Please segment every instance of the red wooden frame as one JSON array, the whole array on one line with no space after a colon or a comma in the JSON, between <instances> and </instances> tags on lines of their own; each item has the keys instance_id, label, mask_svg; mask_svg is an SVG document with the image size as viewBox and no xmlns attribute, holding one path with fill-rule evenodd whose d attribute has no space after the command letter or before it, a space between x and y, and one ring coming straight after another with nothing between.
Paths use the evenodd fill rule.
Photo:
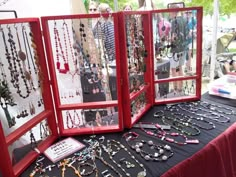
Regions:
<instances>
[{"instance_id":1,"label":"red wooden frame","mask_svg":"<svg viewBox=\"0 0 236 177\"><path fill-rule=\"evenodd\" d=\"M8 151L8 147L28 131L42 121L47 119L52 134L38 146L39 151L42 152L48 147L60 136L69 136L73 135L105 133L122 131L124 127L126 128L130 128L154 105L180 102L181 101L188 101L199 100L201 96L201 64L202 52L201 48L202 42L202 7L194 7L192 8L168 9L149 11L135 11L113 13L115 35L117 80L117 100L100 102L69 104L62 104L61 105L56 73L54 65L54 61L48 22L54 20L73 19L94 18L98 18L99 14L87 15L89 14L59 16L50 16L41 18L45 48L46 48L47 60L44 55L44 49L41 30L40 27L40 22L38 18L30 18L14 19L0 20L0 24L29 23L34 34L40 61L42 72L44 74L43 87L44 92L42 96L44 102L45 110L7 136L4 135L2 126L0 123L0 144L2 148L2 159L0 162L0 168L3 176L12 177L18 176L36 159L39 154L35 151L30 152L19 162L16 165L12 166L12 160ZM197 52L196 75L173 78L154 80L153 38L152 21L152 13L163 13L177 11L197 10ZM144 18L143 22L145 39L145 44L148 54L145 60L146 62L146 70L144 77L146 85L142 86L138 92L130 93L129 88L128 63L126 39L125 17L129 15L140 15ZM118 107L119 119L118 117L119 122L117 126L87 128L73 129L65 129L64 126L62 112L67 110L80 109L96 109L101 108L112 107L114 106ZM192 80L190 79L196 80L196 94L193 96L173 98L174 99L156 100L155 97L155 83L161 83L182 80ZM144 93L146 97L146 104L133 119L131 115L131 102ZM105 16L109 16L109 14L105 14Z\"/></svg>"},{"instance_id":2,"label":"red wooden frame","mask_svg":"<svg viewBox=\"0 0 236 177\"><path fill-rule=\"evenodd\" d=\"M160 13L166 13L178 11L178 12L191 11L196 10L197 12L196 21L197 19L197 28L196 49L196 74L193 76L170 77L168 78L155 80L154 74L154 59L152 59L152 67L153 65L151 77L152 77L152 87L151 85L152 91L152 95L153 95L152 99L153 105L165 104L181 102L192 101L199 100L201 97L201 74L202 70L201 66L202 60L202 26L203 8L201 7L190 7L188 8L182 8L155 10L151 11L151 17L153 14ZM183 96L172 98L158 99L158 101L155 97L155 84L172 82L175 81L184 81L187 80L195 80L196 82L196 93L195 95L187 96ZM154 56L154 47L152 43L151 51L151 55ZM152 27L151 30L151 34L154 34L153 29ZM153 41L153 35L151 35L151 41ZM152 19L151 22L151 26L153 26Z\"/></svg>"},{"instance_id":3,"label":"red wooden frame","mask_svg":"<svg viewBox=\"0 0 236 177\"><path fill-rule=\"evenodd\" d=\"M147 11L124 11L126 12L121 12L119 13L120 17L120 21L119 30L121 34L120 46L124 46L121 54L121 58L123 66L122 71L122 93L124 98L126 98L122 105L123 105L124 114L124 126L127 128L131 128L133 124L134 124L149 110L152 105L151 100L151 79L150 74L151 76L151 62L150 64L151 59L150 50L151 46L150 39L150 24L149 26L150 18L150 13ZM146 85L142 86L139 91L130 93L129 88L129 83L128 62L127 49L127 45L126 26L125 21L126 17L132 15L142 16L143 20L143 22L144 44L148 54L145 58L146 67L146 71L144 74L144 78ZM138 115L132 118L131 113L131 102L134 100L143 93L145 93L146 97L146 105L140 110L139 111Z\"/></svg>"},{"instance_id":4,"label":"red wooden frame","mask_svg":"<svg viewBox=\"0 0 236 177\"><path fill-rule=\"evenodd\" d=\"M53 104L49 79L47 74L48 70L46 66L46 61L45 58L41 32L40 26L40 22L38 18L21 18L17 19L10 19L0 20L0 24L3 25L21 23L29 23L32 32L34 36L35 43L37 47L37 51L39 59L39 66L45 66L40 68L43 74L43 78L42 82L43 90L42 98L44 102L44 110L40 113L34 117L22 126L21 126L5 137L1 122L0 125L0 139L2 150L2 154L1 158L5 160L1 160L0 165L2 172L3 176L13 177L18 176L34 161L39 154L35 151L30 151L24 158L14 165L13 166L11 156L8 151L9 146L31 129L43 120L47 119L48 124L51 131L51 135L50 135L43 141L37 147L40 153L41 153L57 139L58 135L54 107L53 109Z\"/></svg>"},{"instance_id":5,"label":"red wooden frame","mask_svg":"<svg viewBox=\"0 0 236 177\"><path fill-rule=\"evenodd\" d=\"M52 88L54 93L55 108L57 113L58 119L58 124L60 132L60 135L64 136L68 136L82 134L91 134L91 132L95 133L99 133L116 132L123 130L123 121L122 104L121 87L120 89L121 81L121 76L119 72L116 73L117 81L117 100L108 101L90 102L79 103L71 104L61 104L60 97L55 67L55 63L53 55L52 47L52 43L49 28L49 21L66 20L73 20L95 18L100 18L100 14L80 14L82 15L77 15L55 16L41 17L46 50L47 52L47 57L52 84ZM65 129L64 126L62 111L77 109L95 109L104 108L107 107L118 107L118 125L106 126L95 126L91 128L79 128ZM114 28L115 46L119 46L119 42L118 21L118 17L116 13L112 14L104 14L103 17L107 17L112 16L114 20ZM116 47L116 70L120 72L120 51L119 47Z\"/></svg>"}]
</instances>

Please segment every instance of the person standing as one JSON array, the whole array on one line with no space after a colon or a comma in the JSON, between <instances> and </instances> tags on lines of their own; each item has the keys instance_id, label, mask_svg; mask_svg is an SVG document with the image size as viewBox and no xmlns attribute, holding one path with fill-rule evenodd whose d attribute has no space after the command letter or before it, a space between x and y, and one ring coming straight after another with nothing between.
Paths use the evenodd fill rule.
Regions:
<instances>
[{"instance_id":1,"label":"person standing","mask_svg":"<svg viewBox=\"0 0 236 177\"><path fill-rule=\"evenodd\" d=\"M186 56L187 42L187 38L189 33L189 29L187 25L187 20L182 15L182 14L177 11L170 13L171 25L171 34L170 39L171 43L170 58L170 65L172 76L175 77L183 76L183 66L185 63ZM174 91L182 92L183 85L183 81L175 81L174 84ZM169 7L171 8L179 8L179 6L175 4L174 4Z\"/></svg>"},{"instance_id":2,"label":"person standing","mask_svg":"<svg viewBox=\"0 0 236 177\"><path fill-rule=\"evenodd\" d=\"M186 14L187 24L189 32L187 40L187 47L186 60L186 64L185 73L189 75L192 75L192 63L191 63L193 56L193 50L194 40L196 25L197 24L196 20L193 15L193 12L191 11L187 11Z\"/></svg>"}]
</instances>

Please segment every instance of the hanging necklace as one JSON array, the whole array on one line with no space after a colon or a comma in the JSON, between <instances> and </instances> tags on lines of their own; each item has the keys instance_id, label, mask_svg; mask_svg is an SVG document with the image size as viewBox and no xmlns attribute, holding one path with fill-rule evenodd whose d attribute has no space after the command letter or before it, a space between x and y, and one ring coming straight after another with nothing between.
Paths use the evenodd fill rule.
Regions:
<instances>
[{"instance_id":1,"label":"hanging necklace","mask_svg":"<svg viewBox=\"0 0 236 177\"><path fill-rule=\"evenodd\" d=\"M34 91L36 90L36 89L33 79L32 75L33 75L31 68L31 64L32 65L34 70L34 73L37 77L37 68L36 68L31 49L29 42L28 36L26 31L26 27L24 26L22 26L22 34L24 45L26 56L28 68L27 70L25 64L24 65L25 73L27 75L29 75L30 81L31 86ZM37 52L35 48L33 48L36 61L38 62L37 60L38 56L37 58ZM40 87L40 82L38 79L38 85L39 83L38 87ZM25 61L23 61L24 63L25 63Z\"/></svg>"},{"instance_id":2,"label":"hanging necklace","mask_svg":"<svg viewBox=\"0 0 236 177\"><path fill-rule=\"evenodd\" d=\"M28 60L28 56L22 51L21 42L19 37L18 30L17 26L15 26L17 40L19 48L18 55L18 56L22 63L23 67L22 70L23 68L23 72L25 77L27 81L31 83L32 88L30 88L35 90L31 75L32 74L30 70L27 70L25 61L27 58L27 62ZM30 66L29 63L30 62L28 62L28 66ZM24 46L26 46L25 44L24 42ZM25 38L24 41L25 43ZM26 48L25 49L26 51Z\"/></svg>"},{"instance_id":3,"label":"hanging necklace","mask_svg":"<svg viewBox=\"0 0 236 177\"><path fill-rule=\"evenodd\" d=\"M1 106L4 111L8 124L9 128L10 128L16 124L15 119L15 117L11 117L11 116L8 109L8 105L13 106L17 105L15 104L13 99L12 94L10 91L6 78L6 74L4 68L4 66L0 57L0 68L1 72L0 85L0 104Z\"/></svg>"},{"instance_id":4,"label":"hanging necklace","mask_svg":"<svg viewBox=\"0 0 236 177\"><path fill-rule=\"evenodd\" d=\"M66 115L66 125L68 129L70 129L74 128L75 122L75 117L72 118L72 117L69 110L68 112L67 110Z\"/></svg>"},{"instance_id":5,"label":"hanging necklace","mask_svg":"<svg viewBox=\"0 0 236 177\"><path fill-rule=\"evenodd\" d=\"M24 42L24 44L26 52L26 56L28 56L28 51L29 53L30 57L32 65L33 65L34 71L36 75L37 73L37 69L35 65L35 62L34 62L32 53L31 48L29 42L28 36L26 31L26 27L24 26L22 26L22 34ZM29 57L27 57L28 66L30 74L31 72L32 74L31 69L31 65L29 59ZM28 47L28 50L27 49Z\"/></svg>"},{"instance_id":6,"label":"hanging necklace","mask_svg":"<svg viewBox=\"0 0 236 177\"><path fill-rule=\"evenodd\" d=\"M37 148L37 142L34 135L32 130L30 130L29 134L30 132L30 138L31 148L32 150L36 150Z\"/></svg>"},{"instance_id":7,"label":"hanging necklace","mask_svg":"<svg viewBox=\"0 0 236 177\"><path fill-rule=\"evenodd\" d=\"M169 145L164 145L156 144L151 140L146 141L144 140L140 140L136 139L140 136L135 132L128 132L123 135L123 136L130 147L133 150L143 158L147 161L149 161L149 160L158 162L167 160L175 154ZM147 147L151 150L149 151L154 151L153 154L149 152L144 150L144 146L147 145L149 146Z\"/></svg>"},{"instance_id":8,"label":"hanging necklace","mask_svg":"<svg viewBox=\"0 0 236 177\"><path fill-rule=\"evenodd\" d=\"M15 58L12 58L10 52L8 48L8 46L6 42L6 39L5 34L3 28L1 28L2 36L4 44L5 50L6 60L7 58L8 64L8 68L10 72L11 80L10 80L14 88L16 87L15 85L16 83L17 78L18 80L18 74L16 70L17 66L16 68ZM11 35L11 33L9 34L8 32L8 35ZM10 28L9 26L8 28Z\"/></svg>"},{"instance_id":9,"label":"hanging necklace","mask_svg":"<svg viewBox=\"0 0 236 177\"><path fill-rule=\"evenodd\" d=\"M40 136L41 140L42 140L48 137L49 135L47 124L47 123L40 122Z\"/></svg>"},{"instance_id":10,"label":"hanging necklace","mask_svg":"<svg viewBox=\"0 0 236 177\"><path fill-rule=\"evenodd\" d=\"M8 28L8 37L9 37L8 41L10 45L11 53L13 61L14 72L14 76L15 82L13 85L17 90L17 94L21 97L25 99L25 98L29 97L29 96L31 92L29 85L28 87L28 82L30 78L26 75L25 74L22 67L21 62L18 56L18 52L17 51L15 42L13 36L10 26ZM23 96L22 91L20 88L20 78L22 79L26 89L26 93ZM18 63L19 71L17 71L17 67L16 62Z\"/></svg>"},{"instance_id":11,"label":"hanging necklace","mask_svg":"<svg viewBox=\"0 0 236 177\"><path fill-rule=\"evenodd\" d=\"M62 45L60 38L59 32L56 26L56 20L54 23L54 36L56 51L56 60L57 58L56 66L58 71L62 74L66 74L69 70L68 58L66 58ZM64 64L64 68L61 68L60 57L63 59ZM66 45L65 47L67 47Z\"/></svg>"}]
</instances>

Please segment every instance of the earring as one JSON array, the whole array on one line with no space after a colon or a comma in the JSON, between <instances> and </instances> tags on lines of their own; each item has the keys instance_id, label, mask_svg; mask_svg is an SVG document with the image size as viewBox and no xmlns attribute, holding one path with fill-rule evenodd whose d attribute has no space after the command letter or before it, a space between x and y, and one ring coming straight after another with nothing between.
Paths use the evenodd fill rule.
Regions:
<instances>
[{"instance_id":1,"label":"earring","mask_svg":"<svg viewBox=\"0 0 236 177\"><path fill-rule=\"evenodd\" d=\"M30 114L33 115L35 114L35 108L33 104L31 103L29 103L29 106Z\"/></svg>"},{"instance_id":2,"label":"earring","mask_svg":"<svg viewBox=\"0 0 236 177\"><path fill-rule=\"evenodd\" d=\"M40 101L38 101L38 107L42 107L40 106L42 105Z\"/></svg>"}]
</instances>

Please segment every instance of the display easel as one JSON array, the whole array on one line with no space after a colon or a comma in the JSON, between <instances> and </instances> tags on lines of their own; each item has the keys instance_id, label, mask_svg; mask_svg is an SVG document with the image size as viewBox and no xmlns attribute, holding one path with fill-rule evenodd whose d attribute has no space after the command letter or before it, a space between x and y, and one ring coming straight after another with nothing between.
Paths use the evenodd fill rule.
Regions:
<instances>
[{"instance_id":1,"label":"display easel","mask_svg":"<svg viewBox=\"0 0 236 177\"><path fill-rule=\"evenodd\" d=\"M40 82L40 86L35 86L35 90L28 89L26 90L33 93L27 94L26 92L26 96L22 96L24 90L20 90L23 92L20 92L21 96L14 96L17 102L15 104L26 107L30 103L31 108L30 111L33 111L29 119L25 122L15 129L13 129L16 121L16 124L19 120L15 117L13 119L13 115L9 115L10 120L16 120L8 122L9 129L13 130L7 135L3 130L2 119L0 127L1 130L0 141L3 146L2 147L3 152L2 157L4 160L0 163L3 165L2 172L3 176L19 176L35 159L41 153L58 138L58 133L57 128L55 111L54 111L49 79L47 73L47 67L40 67L42 66L46 66L46 62L45 58L41 32L40 27L40 22L38 18L21 18L17 19L0 20L2 36L7 29L9 30L9 37L14 37L13 29L19 29L24 27L28 29L24 34L27 34L30 29L31 39L31 46L28 46L28 52L34 52L34 56L33 60L36 67L37 65L37 73L34 78ZM46 119L48 126L50 130L50 134L41 142L34 142L38 144L32 149L35 149L31 151L17 163L13 165L10 153L8 148L15 142L23 136L33 128L38 125ZM39 104L44 104L44 108L41 107L40 112L31 104L36 104L31 102L33 98L37 100L36 94L37 96L42 97L43 103ZM6 100L6 96L1 92L1 98ZM0 103L7 106L7 102ZM12 79L12 76L10 77L6 72L7 77ZM12 30L12 36L10 34L10 30ZM17 60L16 62L20 62L22 60ZM19 40L24 41L21 37ZM12 42L9 38L8 42ZM28 65L33 67L33 64ZM13 49L11 45L11 52ZM8 54L6 54L6 58L8 57ZM18 67L15 64L14 67ZM15 111L19 113L19 110ZM28 80L34 82L33 80ZM2 58L3 61L5 58ZM4 37L6 38L6 34ZM13 55L14 53L10 53ZM15 56L17 56L15 52Z\"/></svg>"},{"instance_id":2,"label":"display easel","mask_svg":"<svg viewBox=\"0 0 236 177\"><path fill-rule=\"evenodd\" d=\"M126 128L130 128L154 105L173 103L184 101L190 101L199 100L201 96L201 73L202 11L202 7L193 7L191 8L167 9L150 11L122 12L101 15L99 14L90 14L59 16L42 17L43 38L41 32L40 21L36 18L16 19L0 20L1 28L6 28L18 26L20 28L22 24L29 24L34 40L39 58L40 73L43 73L42 88L43 92L42 97L44 109L36 115L32 115L30 119L8 135L4 135L3 126L0 127L0 140L3 153L0 165L3 176L14 177L19 176L38 156L41 153L61 136L68 136L86 134L93 134L115 132L119 132ZM196 38L195 70L195 74L190 76L185 75L180 77L170 77L171 73L165 73L162 78L155 77L157 70L157 66L163 74L167 67L168 62L156 64L156 56L155 45L155 39L154 17L158 14L166 15L176 11L181 12L192 11L196 12L197 23ZM91 34L89 26L92 19L101 20L111 20L114 25L115 60L108 61L108 60L101 61L97 58L106 50L101 50L97 46L95 54L92 49L94 44L88 42L89 38L84 37ZM50 129L50 134L44 139L18 163L13 165L8 149L11 145L25 134L45 120L47 121ZM180 81L194 83L193 93L189 94L178 95L173 97L161 97L168 94L174 81ZM83 67L76 68L78 61L66 62L62 60L80 56L80 53L83 58L90 60L84 60ZM97 85L96 78L100 78L99 68L104 72L100 74L108 81L103 83L102 88ZM156 90L156 85L160 85L166 88L158 98L160 91ZM132 40L138 41L138 48L129 48ZM80 122L69 115L78 115L82 117ZM46 50L47 60L44 58L43 39ZM100 44L102 38L97 37L97 44ZM77 49L78 54L74 57L74 52L70 52ZM58 36L60 36L60 42L65 43L60 46ZM75 76L80 80L74 83ZM130 58L131 54L138 58ZM93 65L97 70L93 73ZM79 42L72 45L71 41ZM71 30L67 34L67 27ZM33 45L31 50L35 49L34 43ZM68 56L63 58L63 53ZM75 83L80 85L73 87ZM109 53L105 53L108 57L109 59ZM78 45L83 41L83 45ZM19 103L25 105L23 101ZM104 95L104 92L110 94ZM91 59L92 55L95 59ZM83 99L79 99L82 95Z\"/></svg>"}]
</instances>

